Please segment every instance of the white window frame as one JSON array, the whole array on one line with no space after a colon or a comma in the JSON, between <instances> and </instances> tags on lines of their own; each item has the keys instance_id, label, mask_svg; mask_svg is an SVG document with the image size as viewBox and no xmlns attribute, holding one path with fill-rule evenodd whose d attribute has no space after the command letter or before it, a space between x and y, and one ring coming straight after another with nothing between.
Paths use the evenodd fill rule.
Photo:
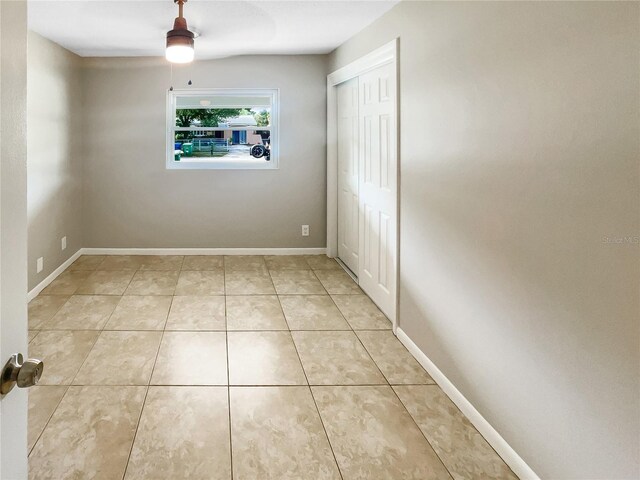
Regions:
<instances>
[{"instance_id":1,"label":"white window frame","mask_svg":"<svg viewBox=\"0 0 640 480\"><path fill-rule=\"evenodd\" d=\"M234 169L243 170L249 169L266 170L278 169L279 159L279 89L267 88L243 89L209 88L205 89L185 89L171 90L167 92L166 139L166 168L172 170ZM267 96L271 98L271 106L270 147L271 151L270 160L258 159L248 156L247 160L235 160L213 159L199 160L184 157L179 161L175 161L175 152L176 112L177 98L187 96L192 97L211 96ZM204 127L199 130L218 131L216 130L229 130L229 128ZM260 127L239 127L232 130L260 130Z\"/></svg>"}]
</instances>

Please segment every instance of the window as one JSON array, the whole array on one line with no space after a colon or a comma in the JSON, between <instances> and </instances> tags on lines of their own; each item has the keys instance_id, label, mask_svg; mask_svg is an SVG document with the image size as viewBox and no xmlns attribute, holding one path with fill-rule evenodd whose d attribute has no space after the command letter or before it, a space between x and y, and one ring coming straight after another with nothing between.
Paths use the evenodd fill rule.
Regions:
<instances>
[{"instance_id":1,"label":"window","mask_svg":"<svg viewBox=\"0 0 640 480\"><path fill-rule=\"evenodd\" d=\"M193 90L169 90L167 104L167 169L272 169L278 167L278 89L215 89Z\"/></svg>"}]
</instances>

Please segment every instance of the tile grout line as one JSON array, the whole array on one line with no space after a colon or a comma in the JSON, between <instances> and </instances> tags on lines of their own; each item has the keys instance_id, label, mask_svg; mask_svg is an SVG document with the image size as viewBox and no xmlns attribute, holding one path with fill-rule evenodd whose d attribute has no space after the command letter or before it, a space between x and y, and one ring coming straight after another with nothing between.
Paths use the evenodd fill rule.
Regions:
<instances>
[{"instance_id":1,"label":"tile grout line","mask_svg":"<svg viewBox=\"0 0 640 480\"><path fill-rule=\"evenodd\" d=\"M109 323L114 313L120 304L125 293L131 284L135 275L137 271L138 270L134 271L127 285L120 296L120 298L118 302L110 314L103 326L101 330L101 332L106 330L106 327Z\"/></svg>"},{"instance_id":2,"label":"tile grout line","mask_svg":"<svg viewBox=\"0 0 640 480\"><path fill-rule=\"evenodd\" d=\"M37 330L39 334L39 332L42 330L41 326L52 320L55 316L67 303L71 297L72 296L68 296L67 300L58 307L50 318L40 323L40 325L38 328L30 329L28 325L28 314L27 317L27 324L28 330ZM27 305L35 300L40 294L30 301ZM35 339L35 336L34 336L31 340ZM63 296L67 296L65 295L60 295Z\"/></svg>"},{"instance_id":3,"label":"tile grout line","mask_svg":"<svg viewBox=\"0 0 640 480\"><path fill-rule=\"evenodd\" d=\"M371 360L382 377L385 381L387 385L383 384L380 385L391 387L390 383L387 377L381 369L370 353L365 346L360 338L357 334L356 331L352 330L353 335L354 335L357 340L357 341L362 347L367 355L367 357Z\"/></svg>"},{"instance_id":4,"label":"tile grout line","mask_svg":"<svg viewBox=\"0 0 640 480\"><path fill-rule=\"evenodd\" d=\"M397 393L393 387L391 387L391 390L402 406L411 419L413 423L418 429L420 433L436 456L441 463L444 468L447 472L452 480L455 478L444 461L437 452L418 424L416 420L413 416L409 411L407 407Z\"/></svg>"},{"instance_id":5,"label":"tile grout line","mask_svg":"<svg viewBox=\"0 0 640 480\"><path fill-rule=\"evenodd\" d=\"M91 346L88 350L81 364L68 385L67 385L64 393L56 405L33 445L29 451L27 457L29 457L40 440L50 422L63 400L66 396L74 381L96 344L101 334L102 330L91 330L100 332L96 336ZM67 300L56 311L47 322L53 319L57 313L61 310L64 305L66 305L73 295L72 293ZM42 332L39 329L38 332L31 341L32 341ZM113 313L112 311L107 320L103 326L104 327ZM47 385L42 385L43 387L47 387ZM92 270L93 272L98 270ZM76 290L80 287L79 285Z\"/></svg>"},{"instance_id":6,"label":"tile grout line","mask_svg":"<svg viewBox=\"0 0 640 480\"><path fill-rule=\"evenodd\" d=\"M148 384L146 387L145 393L140 410L140 411L136 425L135 431L131 441L131 444L127 458L124 471L122 475L122 479L124 480L127 471L129 466L131 456L137 435L141 419L143 413L150 387Z\"/></svg>"},{"instance_id":7,"label":"tile grout line","mask_svg":"<svg viewBox=\"0 0 640 480\"><path fill-rule=\"evenodd\" d=\"M165 330L169 332L223 332L226 330L218 329L171 329L157 328L153 329L149 328L123 328L115 329L111 328L107 329L88 329L54 329L30 330L33 332L43 333L44 332L63 332L67 331L90 332L122 332L126 331L147 332L159 332ZM392 329L359 329L355 330L349 329L312 329L306 328L304 329L255 329L251 330L245 329L233 329L227 331L234 332L284 332L288 331L295 332L352 332L390 332Z\"/></svg>"},{"instance_id":8,"label":"tile grout line","mask_svg":"<svg viewBox=\"0 0 640 480\"><path fill-rule=\"evenodd\" d=\"M360 345L362 346L368 357L373 363L380 374L385 381L387 386L390 386L389 380L379 366L365 346L360 338L357 334L353 327L342 312L331 296L332 301L347 323L351 327L351 331L357 340Z\"/></svg>"},{"instance_id":9,"label":"tile grout line","mask_svg":"<svg viewBox=\"0 0 640 480\"><path fill-rule=\"evenodd\" d=\"M35 448L43 434L50 422L55 413L66 396L69 389L71 385L66 385L65 391L56 405L52 412L49 416L44 426L32 446L27 455L27 460ZM56 385L40 385L45 388L52 386L58 386Z\"/></svg>"},{"instance_id":10,"label":"tile grout line","mask_svg":"<svg viewBox=\"0 0 640 480\"><path fill-rule=\"evenodd\" d=\"M448 468L433 447L420 428L416 421L408 410L406 406L399 397L387 377L373 358L368 350L347 319L347 324L351 327L351 331L366 353L368 357L382 376L386 383L387 384L375 385L372 386L379 386L388 387L396 397L420 432L420 433L448 473L451 479L454 479ZM342 312L336 303L336 306L342 315ZM363 385L352 385L355 386L365 386ZM332 301L335 302L332 297ZM315 403L315 396L314 401Z\"/></svg>"},{"instance_id":11,"label":"tile grout line","mask_svg":"<svg viewBox=\"0 0 640 480\"><path fill-rule=\"evenodd\" d=\"M321 415L315 398L305 369L296 344L290 332L291 339L299 361L304 374L307 385L306 386L310 394L312 399L321 424L331 451L335 463L339 474L341 479L344 478L333 447L330 440L323 420ZM281 311L282 309L284 313L280 300L278 296L278 302L280 302ZM286 315L285 320L286 322Z\"/></svg>"},{"instance_id":12,"label":"tile grout line","mask_svg":"<svg viewBox=\"0 0 640 480\"><path fill-rule=\"evenodd\" d=\"M227 311L226 298L225 294L225 334L226 356L227 384L228 421L229 429L229 448L230 472L231 480L233 480L234 463L233 462L233 440L231 410L230 385L230 369L229 346ZM226 273L225 275L225 293L226 291Z\"/></svg>"},{"instance_id":13,"label":"tile grout line","mask_svg":"<svg viewBox=\"0 0 640 480\"><path fill-rule=\"evenodd\" d=\"M400 398L386 376L372 356L350 323L342 313L342 312L331 296L330 293L329 295L333 302L336 306L345 319L347 323L351 328L351 331L357 340L357 342L361 345L368 357L379 372L382 376L386 383L386 385L373 385L376 386L380 386L387 387L391 390L405 410L416 426L427 443L439 460L451 478L453 478L451 473L440 456L437 453L409 411L404 403ZM313 394L313 390L310 388L314 401L318 410L318 414L320 414L315 397ZM356 385L359 386L365 386L363 385ZM297 345L296 350L297 352ZM324 422L323 427L324 429ZM335 459L335 452L334 457ZM325 431L326 434L326 428ZM328 433L327 436L328 439ZM332 449L333 452L333 446Z\"/></svg>"},{"instance_id":14,"label":"tile grout line","mask_svg":"<svg viewBox=\"0 0 640 480\"><path fill-rule=\"evenodd\" d=\"M91 330L97 332L98 332L91 346L84 358L80 366L74 375L69 384L69 386L86 386L84 385L74 385L74 382L82 368L85 365L88 358L99 339L102 333L102 330ZM69 330L72 331L74 330Z\"/></svg>"},{"instance_id":15,"label":"tile grout line","mask_svg":"<svg viewBox=\"0 0 640 480\"><path fill-rule=\"evenodd\" d=\"M303 387L307 386L316 387L393 387L403 387L407 386L422 387L438 387L438 384L406 383L401 384L397 383L390 384L382 383L313 383L305 384L283 383L257 384L248 384L233 383L229 386L236 388L277 387ZM145 386L155 387L226 387L227 383L156 383L152 384L128 383L101 383L86 385L74 385L65 383L63 384L57 384L37 385L43 387L147 387Z\"/></svg>"},{"instance_id":16,"label":"tile grout line","mask_svg":"<svg viewBox=\"0 0 640 480\"><path fill-rule=\"evenodd\" d=\"M109 315L105 321L102 325L100 329L94 329L99 332L94 341L92 345L79 368L76 372L72 380L71 381L70 385L74 385L74 382L82 368L86 363L86 362L102 334L105 330L104 329L111 318L114 312L121 300L123 295L119 295L120 298ZM101 264L107 259L105 258Z\"/></svg>"},{"instance_id":17,"label":"tile grout line","mask_svg":"<svg viewBox=\"0 0 640 480\"><path fill-rule=\"evenodd\" d=\"M324 421L320 412L311 386L306 386L308 388L319 418L328 443L337 468L341 479L344 479L342 472L335 453L334 448L328 435Z\"/></svg>"},{"instance_id":18,"label":"tile grout line","mask_svg":"<svg viewBox=\"0 0 640 480\"><path fill-rule=\"evenodd\" d=\"M131 457L132 452L134 447L138 432L141 420L150 388L153 375L157 362L165 331L163 328L152 368L149 377L147 384L144 398L141 407L139 416L136 424L136 428L132 439L130 448L122 478L124 480L126 473L128 469ZM173 296L166 315L165 322L165 328L173 302Z\"/></svg>"}]
</instances>

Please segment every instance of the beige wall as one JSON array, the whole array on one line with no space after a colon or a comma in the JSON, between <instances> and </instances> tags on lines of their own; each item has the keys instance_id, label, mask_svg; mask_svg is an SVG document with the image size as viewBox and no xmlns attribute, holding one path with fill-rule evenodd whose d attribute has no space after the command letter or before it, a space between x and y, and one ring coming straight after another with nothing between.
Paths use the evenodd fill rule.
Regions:
<instances>
[{"instance_id":1,"label":"beige wall","mask_svg":"<svg viewBox=\"0 0 640 480\"><path fill-rule=\"evenodd\" d=\"M305 56L251 56L196 62L190 67L174 67L174 88L185 88L190 76L196 88L216 87L237 88L280 88L280 157L278 170L167 170L165 166L166 92L170 85L170 67L163 59L86 59L86 93L84 101L85 179L85 247L324 247L326 234L326 56ZM301 237L301 224L310 224L310 237Z\"/></svg>"},{"instance_id":2,"label":"beige wall","mask_svg":"<svg viewBox=\"0 0 640 480\"><path fill-rule=\"evenodd\" d=\"M82 164L84 159L82 153L82 84L80 58L52 42L29 31L27 55L27 114L28 132L27 136L28 202L28 262L29 290L34 287L83 246L82 201ZM36 274L36 261L37 257L44 257L44 271ZM67 248L63 251L60 246L62 236L67 236Z\"/></svg>"},{"instance_id":3,"label":"beige wall","mask_svg":"<svg viewBox=\"0 0 640 480\"><path fill-rule=\"evenodd\" d=\"M638 478L640 418L639 296L640 258L638 244L604 244L603 237L640 236L639 176L640 74L639 3L404 2L331 54L329 72L394 38L400 36L401 134L401 244L400 327L408 334L541 477L557 479Z\"/></svg>"}]
</instances>

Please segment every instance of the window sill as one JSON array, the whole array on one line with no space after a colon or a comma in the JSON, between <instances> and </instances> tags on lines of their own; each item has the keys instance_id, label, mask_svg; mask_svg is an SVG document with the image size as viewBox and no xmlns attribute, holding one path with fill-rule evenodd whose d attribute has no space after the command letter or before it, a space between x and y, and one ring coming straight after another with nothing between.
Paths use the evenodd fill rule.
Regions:
<instances>
[{"instance_id":1,"label":"window sill","mask_svg":"<svg viewBox=\"0 0 640 480\"><path fill-rule=\"evenodd\" d=\"M277 165L273 160L269 161L258 159L226 160L218 159L200 159L190 158L186 159L184 158L179 161L172 160L167 163L167 169L172 170L204 170L208 169L227 170L271 170L278 169Z\"/></svg>"}]
</instances>

